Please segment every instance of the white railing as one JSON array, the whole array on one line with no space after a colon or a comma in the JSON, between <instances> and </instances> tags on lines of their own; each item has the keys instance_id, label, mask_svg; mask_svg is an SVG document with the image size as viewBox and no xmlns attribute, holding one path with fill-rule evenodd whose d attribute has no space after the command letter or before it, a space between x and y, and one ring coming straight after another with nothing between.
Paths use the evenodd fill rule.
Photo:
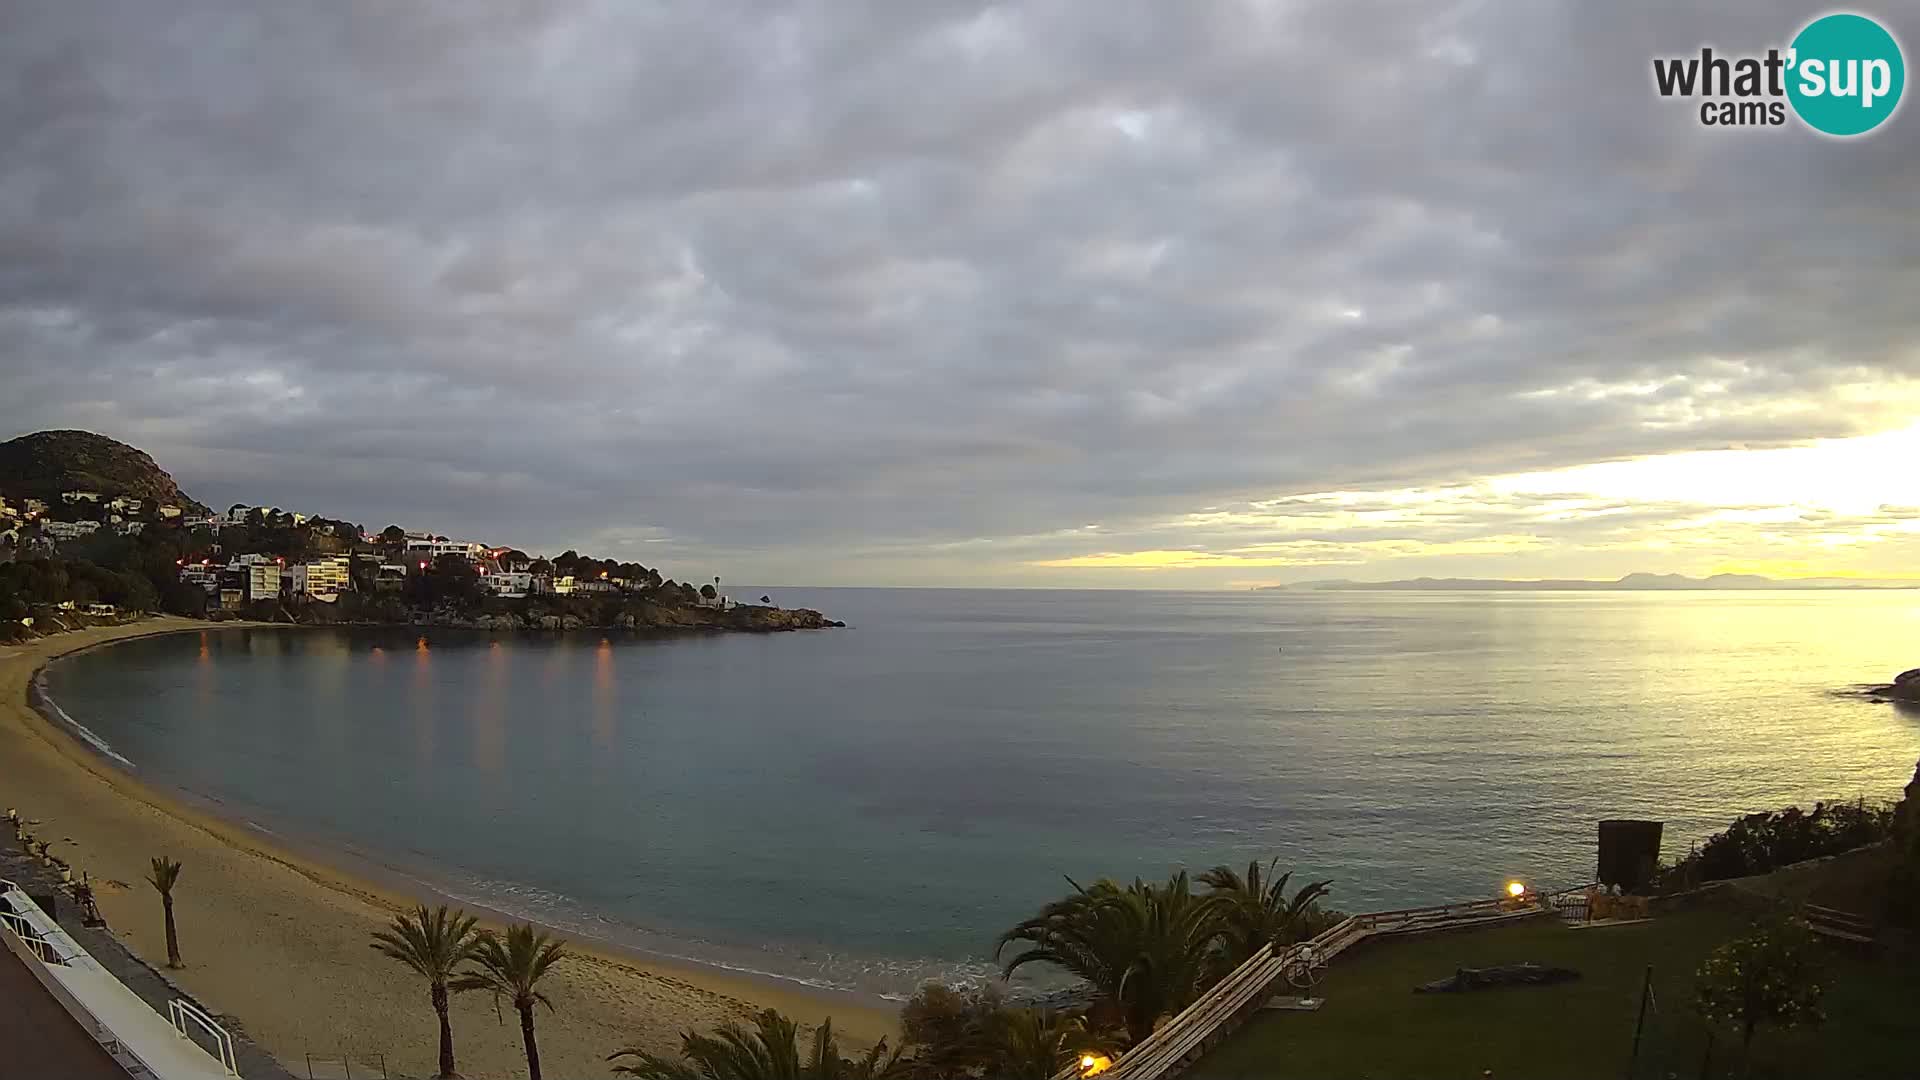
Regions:
<instances>
[{"instance_id":1,"label":"white railing","mask_svg":"<svg viewBox=\"0 0 1920 1080\"><path fill-rule=\"evenodd\" d=\"M170 1021L183 1036L191 1038L186 1022L191 1021L214 1040L220 1064L232 1075L239 1075L231 1036L207 1014L186 1000L177 998L169 1002L168 1011Z\"/></svg>"},{"instance_id":2,"label":"white railing","mask_svg":"<svg viewBox=\"0 0 1920 1080\"><path fill-rule=\"evenodd\" d=\"M0 882L0 890L14 910L5 914L6 934L0 937L55 1000L132 1076L208 1080L217 1075L238 1076L231 1037L195 1006L178 999L169 1005L169 1025L150 1006L63 932L56 923L12 882ZM186 1032L186 1021L207 1028L221 1049L218 1062ZM28 962L29 955L41 961L38 966Z\"/></svg>"},{"instance_id":3,"label":"white railing","mask_svg":"<svg viewBox=\"0 0 1920 1080\"><path fill-rule=\"evenodd\" d=\"M44 964L62 966L67 965L71 957L63 955L56 944L43 938L27 919L10 911L0 910L0 920L10 932Z\"/></svg>"}]
</instances>

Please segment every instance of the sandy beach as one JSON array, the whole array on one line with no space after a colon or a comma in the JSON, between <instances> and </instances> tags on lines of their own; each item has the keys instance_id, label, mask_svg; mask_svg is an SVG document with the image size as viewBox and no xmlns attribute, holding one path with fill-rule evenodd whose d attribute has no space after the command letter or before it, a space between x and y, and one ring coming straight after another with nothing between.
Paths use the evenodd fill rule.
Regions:
<instances>
[{"instance_id":1,"label":"sandy beach","mask_svg":"<svg viewBox=\"0 0 1920 1080\"><path fill-rule=\"evenodd\" d=\"M148 634L209 630L209 623L161 617L126 626L93 628L17 645L0 645L0 806L16 807L68 862L98 883L100 907L117 935L149 963L165 961L159 898L143 880L150 858L165 854L185 864L175 898L184 967L173 978L297 1072L307 1055L382 1053L395 1073L426 1077L434 1072L435 1024L424 981L368 948L369 935L417 899L271 845L261 836L196 810L109 764L28 707L27 692L33 673L53 657L102 643ZM851 1042L869 1042L897 1031L893 1011L698 967L665 964L606 951L585 950L543 983L556 1011L538 1015L542 1061L548 1076L605 1076L609 1051L633 1042L671 1054L680 1034L771 1007L812 1024L830 1015ZM459 1066L467 1077L515 1077L527 1074L512 1010L502 1025L484 994L455 1001L453 1020Z\"/></svg>"}]
</instances>

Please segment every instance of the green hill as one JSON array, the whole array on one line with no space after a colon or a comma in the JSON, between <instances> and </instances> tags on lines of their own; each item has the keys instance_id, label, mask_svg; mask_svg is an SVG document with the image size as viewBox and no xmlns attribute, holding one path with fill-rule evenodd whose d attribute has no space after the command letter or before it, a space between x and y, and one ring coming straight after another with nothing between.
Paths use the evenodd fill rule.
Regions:
<instances>
[{"instance_id":1,"label":"green hill","mask_svg":"<svg viewBox=\"0 0 1920 1080\"><path fill-rule=\"evenodd\" d=\"M179 506L190 513L206 514L208 509L181 491L174 479L141 450L105 436L78 430L54 430L31 433L0 443L0 494L12 499L39 498L56 504L64 490L94 490L108 496L131 496Z\"/></svg>"}]
</instances>

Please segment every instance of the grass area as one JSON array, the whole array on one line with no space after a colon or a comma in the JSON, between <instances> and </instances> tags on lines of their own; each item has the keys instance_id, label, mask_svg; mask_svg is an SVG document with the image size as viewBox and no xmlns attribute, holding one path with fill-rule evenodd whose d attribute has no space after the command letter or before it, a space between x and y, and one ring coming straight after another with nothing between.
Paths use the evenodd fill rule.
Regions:
<instances>
[{"instance_id":1,"label":"grass area","mask_svg":"<svg viewBox=\"0 0 1920 1080\"><path fill-rule=\"evenodd\" d=\"M1656 1010L1650 1012L1633 1078L1701 1077L1710 1032L1692 1010L1694 972L1714 947L1746 931L1751 916L1737 910L1701 908L1626 926L1574 930L1547 918L1505 927L1366 942L1335 961L1321 990L1327 1003L1315 1013L1261 1012L1187 1074L1197 1080L1237 1078L1482 1078L1626 1078L1644 973L1652 964ZM1751 1077L1891 1077L1920 1073L1920 973L1886 956L1855 955L1822 948L1828 977L1827 1024L1818 1030L1759 1032L1754 1043ZM1556 986L1503 988L1456 994L1413 994L1413 985L1449 976L1457 968L1522 962L1562 966L1581 971L1581 980ZM1712 1077L1739 1076L1738 1033L1726 1028L1714 1033Z\"/></svg>"}]
</instances>

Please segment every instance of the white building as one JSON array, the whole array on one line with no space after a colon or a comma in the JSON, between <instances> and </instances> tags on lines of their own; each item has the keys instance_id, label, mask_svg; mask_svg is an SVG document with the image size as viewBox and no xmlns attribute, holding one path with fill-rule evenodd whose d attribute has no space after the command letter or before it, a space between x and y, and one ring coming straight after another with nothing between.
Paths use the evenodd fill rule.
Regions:
<instances>
[{"instance_id":1,"label":"white building","mask_svg":"<svg viewBox=\"0 0 1920 1080\"><path fill-rule=\"evenodd\" d=\"M62 492L62 501L67 504L75 504L81 502L99 503L102 498L102 494L94 491L75 490Z\"/></svg>"},{"instance_id":2,"label":"white building","mask_svg":"<svg viewBox=\"0 0 1920 1080\"><path fill-rule=\"evenodd\" d=\"M292 593L318 601L330 603L336 601L341 593L351 591L350 560L345 556L336 556L288 567L287 583Z\"/></svg>"},{"instance_id":3,"label":"white building","mask_svg":"<svg viewBox=\"0 0 1920 1080\"><path fill-rule=\"evenodd\" d=\"M163 504L157 507L158 516L162 519L167 520L175 519L181 517L183 512L180 507L169 504Z\"/></svg>"},{"instance_id":4,"label":"white building","mask_svg":"<svg viewBox=\"0 0 1920 1080\"><path fill-rule=\"evenodd\" d=\"M143 502L140 498L128 496L117 496L107 502L108 509L123 514L130 513L139 510Z\"/></svg>"},{"instance_id":5,"label":"white building","mask_svg":"<svg viewBox=\"0 0 1920 1080\"><path fill-rule=\"evenodd\" d=\"M100 528L100 523L93 521L76 521L72 522L54 521L44 521L43 526L50 536L61 541L72 540L91 535Z\"/></svg>"},{"instance_id":6,"label":"white building","mask_svg":"<svg viewBox=\"0 0 1920 1080\"><path fill-rule=\"evenodd\" d=\"M489 550L485 545L477 543L429 538L423 539L409 539L406 544L406 553L409 558L416 560L430 560L444 554L459 555L471 560L477 560L485 556Z\"/></svg>"},{"instance_id":7,"label":"white building","mask_svg":"<svg viewBox=\"0 0 1920 1080\"><path fill-rule=\"evenodd\" d=\"M483 574L480 579L481 586L497 597L514 598L526 596L533 589L533 574L525 572L504 571Z\"/></svg>"},{"instance_id":8,"label":"white building","mask_svg":"<svg viewBox=\"0 0 1920 1080\"><path fill-rule=\"evenodd\" d=\"M281 593L283 566L281 561L273 557L257 554L240 555L228 564L222 585L223 603L226 593L237 591L247 600L276 599Z\"/></svg>"},{"instance_id":9,"label":"white building","mask_svg":"<svg viewBox=\"0 0 1920 1080\"><path fill-rule=\"evenodd\" d=\"M200 562L183 564L180 571L180 579L183 583L199 587L210 594L219 590L222 567L214 566L208 559Z\"/></svg>"}]
</instances>

